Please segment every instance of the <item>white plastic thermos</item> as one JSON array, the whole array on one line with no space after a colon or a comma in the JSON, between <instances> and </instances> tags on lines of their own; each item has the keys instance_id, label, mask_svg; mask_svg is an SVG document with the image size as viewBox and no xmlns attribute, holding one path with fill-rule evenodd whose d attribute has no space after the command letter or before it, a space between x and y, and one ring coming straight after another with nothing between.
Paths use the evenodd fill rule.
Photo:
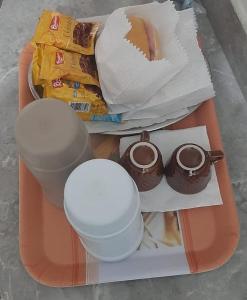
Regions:
<instances>
[{"instance_id":1,"label":"white plastic thermos","mask_svg":"<svg viewBox=\"0 0 247 300\"><path fill-rule=\"evenodd\" d=\"M41 99L32 102L23 109L19 114L16 124L16 139L21 158L31 172L36 178L40 184L47 199L59 207L63 207L64 193L64 186L67 179L70 174L79 164L92 158L92 154L89 135L85 126L73 110L66 104L60 100L50 99Z\"/></svg>"},{"instance_id":2,"label":"white plastic thermos","mask_svg":"<svg viewBox=\"0 0 247 300\"><path fill-rule=\"evenodd\" d=\"M110 160L104 159L93 159L82 164L75 169L70 175L66 183L64 193L64 210L69 222L80 237L81 242L86 250L92 255L100 260L113 262L124 259L135 251L142 241L144 227L140 207L140 198L138 190L135 183L124 168L118 164Z\"/></svg>"}]
</instances>

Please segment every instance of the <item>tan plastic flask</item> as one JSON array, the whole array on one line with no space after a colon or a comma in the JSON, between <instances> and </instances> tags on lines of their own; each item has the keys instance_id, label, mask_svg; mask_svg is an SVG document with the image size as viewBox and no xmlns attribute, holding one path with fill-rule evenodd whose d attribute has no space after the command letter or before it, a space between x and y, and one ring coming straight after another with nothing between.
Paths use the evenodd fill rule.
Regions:
<instances>
[{"instance_id":1,"label":"tan plastic flask","mask_svg":"<svg viewBox=\"0 0 247 300\"><path fill-rule=\"evenodd\" d=\"M92 158L92 154L89 135L83 122L78 117L74 111L66 104L61 101L53 99L42 99L34 101L25 107L20 113L17 119L16 126L16 139L21 158L31 172L39 182L47 199L59 207L63 207L64 187L66 181L71 172L80 164Z\"/></svg>"}]
</instances>

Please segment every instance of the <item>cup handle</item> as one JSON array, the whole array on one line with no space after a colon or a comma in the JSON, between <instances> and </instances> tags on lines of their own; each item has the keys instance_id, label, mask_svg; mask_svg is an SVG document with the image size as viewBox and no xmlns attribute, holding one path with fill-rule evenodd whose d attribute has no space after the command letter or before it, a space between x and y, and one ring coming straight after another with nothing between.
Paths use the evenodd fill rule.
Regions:
<instances>
[{"instance_id":1,"label":"cup handle","mask_svg":"<svg viewBox=\"0 0 247 300\"><path fill-rule=\"evenodd\" d=\"M213 151L208 151L209 158L211 163L215 163L220 160L224 158L224 153L220 150L215 150Z\"/></svg>"},{"instance_id":2,"label":"cup handle","mask_svg":"<svg viewBox=\"0 0 247 300\"><path fill-rule=\"evenodd\" d=\"M150 140L150 136L148 131L143 131L141 134L141 136L140 141L145 142L149 142Z\"/></svg>"}]
</instances>

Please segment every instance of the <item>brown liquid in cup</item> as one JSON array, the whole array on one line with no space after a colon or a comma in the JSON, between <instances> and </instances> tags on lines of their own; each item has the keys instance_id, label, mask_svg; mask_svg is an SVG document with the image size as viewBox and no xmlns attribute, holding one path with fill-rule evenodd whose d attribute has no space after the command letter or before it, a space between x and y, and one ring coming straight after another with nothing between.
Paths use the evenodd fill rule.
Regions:
<instances>
[{"instance_id":1,"label":"brown liquid in cup","mask_svg":"<svg viewBox=\"0 0 247 300\"><path fill-rule=\"evenodd\" d=\"M180 160L182 164L189 168L194 168L200 164L202 160L202 156L200 152L197 150L191 147L183 150L180 154Z\"/></svg>"},{"instance_id":2,"label":"brown liquid in cup","mask_svg":"<svg viewBox=\"0 0 247 300\"><path fill-rule=\"evenodd\" d=\"M131 144L120 159L120 163L127 171L134 180L137 186L139 191L147 191L152 189L157 186L160 182L164 173L164 169L162 160L162 156L158 148L148 140L150 139L148 131L144 131L141 136L141 141ZM131 151L134 146L136 147L133 152L133 158L136 164L131 160ZM143 142L147 143L147 146L140 144L140 146L136 146L139 143ZM156 154L157 152L157 158L156 162L154 162ZM149 166L147 165L153 164L154 165ZM140 166L135 165L139 163Z\"/></svg>"},{"instance_id":3,"label":"brown liquid in cup","mask_svg":"<svg viewBox=\"0 0 247 300\"><path fill-rule=\"evenodd\" d=\"M139 146L141 147L137 147L134 151L134 157L135 161L141 165L149 165L154 159L155 158L154 153L149 147L143 146Z\"/></svg>"},{"instance_id":4,"label":"brown liquid in cup","mask_svg":"<svg viewBox=\"0 0 247 300\"><path fill-rule=\"evenodd\" d=\"M211 178L211 165L219 160L223 159L224 155L222 151L218 150L214 151L207 151L198 145L189 143L190 144L184 144L175 149L170 159L165 168L165 173L167 182L174 190L183 194L193 194L198 193L205 189L207 185ZM179 152L182 147L187 147L181 151L179 155Z\"/></svg>"}]
</instances>

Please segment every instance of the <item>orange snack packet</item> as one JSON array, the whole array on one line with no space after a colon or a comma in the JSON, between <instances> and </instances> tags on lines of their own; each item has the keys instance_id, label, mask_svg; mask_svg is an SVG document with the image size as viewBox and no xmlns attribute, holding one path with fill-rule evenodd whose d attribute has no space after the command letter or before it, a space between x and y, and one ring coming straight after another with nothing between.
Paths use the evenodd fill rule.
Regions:
<instances>
[{"instance_id":1,"label":"orange snack packet","mask_svg":"<svg viewBox=\"0 0 247 300\"><path fill-rule=\"evenodd\" d=\"M65 80L57 79L50 82L46 82L44 86L44 97L49 98L54 98L59 99L71 106L77 113L82 120L87 121L91 120L96 115L105 115L108 111L106 103L103 98L100 88L96 86L92 85L86 85L76 82Z\"/></svg>"},{"instance_id":2,"label":"orange snack packet","mask_svg":"<svg viewBox=\"0 0 247 300\"><path fill-rule=\"evenodd\" d=\"M54 80L58 78L62 78L73 81L77 81L83 84L90 84L99 86L98 76L96 63L94 55L86 55L65 51L52 46L44 46L42 62L40 72L40 79L50 81Z\"/></svg>"},{"instance_id":3,"label":"orange snack packet","mask_svg":"<svg viewBox=\"0 0 247 300\"><path fill-rule=\"evenodd\" d=\"M79 22L72 18L73 17L66 16L60 13L44 10L38 22L34 36L32 40L33 43L37 43L55 46L59 48L83 54L90 55L94 54L94 47L96 35L99 28L99 23L89 22Z\"/></svg>"},{"instance_id":4,"label":"orange snack packet","mask_svg":"<svg viewBox=\"0 0 247 300\"><path fill-rule=\"evenodd\" d=\"M43 55L44 45L36 45L33 53L32 64L32 76L33 84L36 85L42 85L44 82L44 80L40 79L40 73L42 62Z\"/></svg>"}]
</instances>

